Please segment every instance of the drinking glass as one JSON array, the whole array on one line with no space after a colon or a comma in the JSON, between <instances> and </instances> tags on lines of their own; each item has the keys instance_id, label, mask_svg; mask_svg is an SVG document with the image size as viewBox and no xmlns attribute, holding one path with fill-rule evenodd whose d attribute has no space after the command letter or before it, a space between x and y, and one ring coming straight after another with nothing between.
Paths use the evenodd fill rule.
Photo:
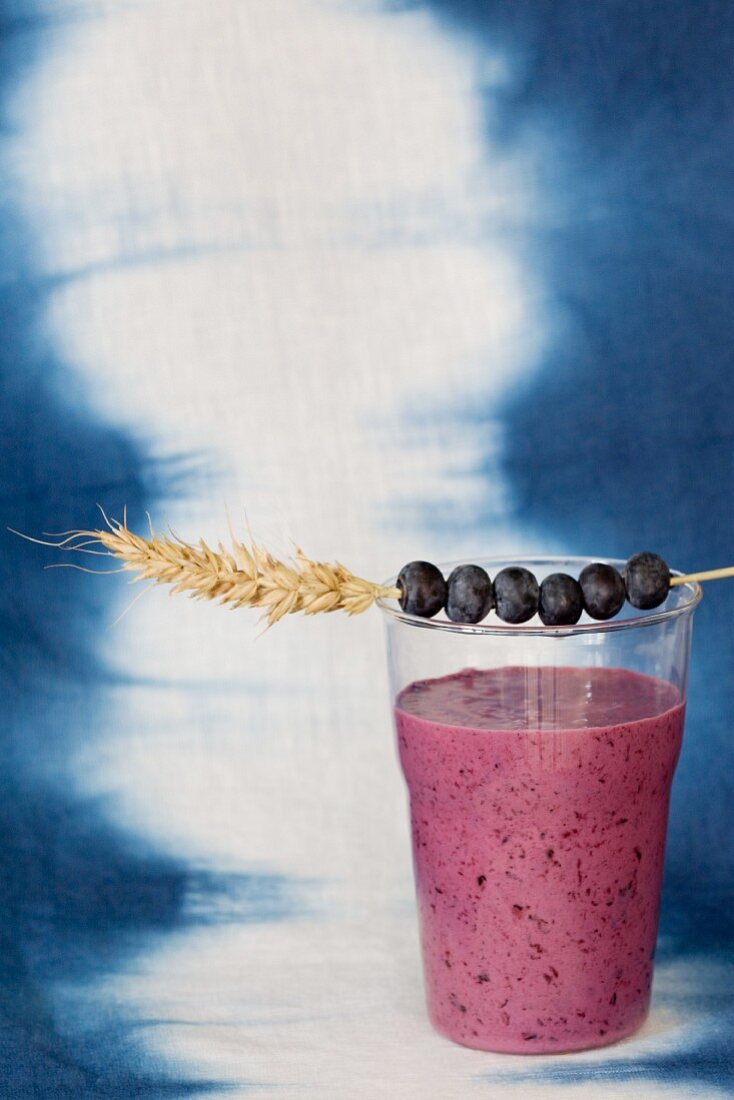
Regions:
<instances>
[{"instance_id":1,"label":"drinking glass","mask_svg":"<svg viewBox=\"0 0 734 1100\"><path fill-rule=\"evenodd\" d=\"M494 613L477 625L414 617L383 600L398 753L409 795L415 880L428 1014L436 1029L456 1042L483 1050L531 1053L563 1052L606 1045L633 1033L643 1023L649 1008L671 783L680 751L686 697L693 612L702 596L698 584L673 586L664 604L644 613L627 604L619 616L603 623L585 618L571 627L545 627L536 619L517 627L500 622ZM558 571L577 576L588 559L533 558L479 561L492 577L507 565L524 565L540 579ZM440 566L446 576L456 562ZM620 570L624 563L605 559Z\"/></svg>"}]
</instances>

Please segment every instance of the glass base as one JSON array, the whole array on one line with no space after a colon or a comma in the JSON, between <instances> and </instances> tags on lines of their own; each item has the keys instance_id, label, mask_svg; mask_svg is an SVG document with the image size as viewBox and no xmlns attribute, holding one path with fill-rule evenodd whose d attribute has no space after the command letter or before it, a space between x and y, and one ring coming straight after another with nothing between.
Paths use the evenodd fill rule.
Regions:
<instances>
[{"instance_id":1,"label":"glass base","mask_svg":"<svg viewBox=\"0 0 734 1100\"><path fill-rule=\"evenodd\" d=\"M603 1035L598 1032L566 1037L556 1042L524 1038L516 1035L509 1036L495 1032L482 1034L461 1026L454 1028L437 1019L429 1008L428 1015L431 1024L435 1031L456 1044L472 1049L493 1053L536 1055L565 1054L606 1047L630 1037L643 1026L649 1013L649 1001L635 1017L628 1020L624 1026L607 1031Z\"/></svg>"}]
</instances>

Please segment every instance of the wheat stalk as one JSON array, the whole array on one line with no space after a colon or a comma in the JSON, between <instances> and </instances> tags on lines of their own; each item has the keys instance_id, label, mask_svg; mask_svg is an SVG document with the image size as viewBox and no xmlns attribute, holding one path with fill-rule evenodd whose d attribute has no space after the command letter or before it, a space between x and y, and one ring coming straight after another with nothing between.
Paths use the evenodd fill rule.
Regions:
<instances>
[{"instance_id":1,"label":"wheat stalk","mask_svg":"<svg viewBox=\"0 0 734 1100\"><path fill-rule=\"evenodd\" d=\"M246 606L261 608L270 626L286 615L302 611L306 615L343 610L352 616L367 611L378 598L399 598L402 590L380 585L357 577L339 562L331 564L312 560L297 548L292 562L279 560L253 541L249 547L232 536L231 550L220 542L214 550L202 538L195 546L171 532L171 537L157 535L151 526L149 539L133 533L125 522L105 517L107 529L71 531L61 541L50 544L61 549L104 554L121 560L123 569L136 573L133 581L150 580L157 584L171 584L171 594L186 592L193 598L216 601L234 608ZM101 546L103 550L89 550L90 545Z\"/></svg>"}]
</instances>

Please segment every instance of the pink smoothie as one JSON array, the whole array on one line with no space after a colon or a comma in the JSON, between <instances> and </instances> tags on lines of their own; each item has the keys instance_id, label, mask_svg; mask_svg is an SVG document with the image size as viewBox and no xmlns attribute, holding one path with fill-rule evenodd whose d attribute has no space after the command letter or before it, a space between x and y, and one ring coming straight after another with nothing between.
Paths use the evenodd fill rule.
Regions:
<instances>
[{"instance_id":1,"label":"pink smoothie","mask_svg":"<svg viewBox=\"0 0 734 1100\"><path fill-rule=\"evenodd\" d=\"M561 1052L606 1045L637 1030L648 1012L671 781L680 750L684 709L678 691L668 683L620 669L508 668L482 671L470 669L445 678L413 683L398 696L395 711L399 753L410 794L415 873L429 1014L435 1027L456 1042L486 1050L531 1053Z\"/></svg>"}]
</instances>

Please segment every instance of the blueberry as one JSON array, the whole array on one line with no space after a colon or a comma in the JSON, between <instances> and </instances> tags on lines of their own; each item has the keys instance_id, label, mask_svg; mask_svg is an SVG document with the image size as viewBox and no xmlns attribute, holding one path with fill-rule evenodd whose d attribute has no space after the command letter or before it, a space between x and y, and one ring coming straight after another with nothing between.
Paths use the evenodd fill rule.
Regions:
<instances>
[{"instance_id":1,"label":"blueberry","mask_svg":"<svg viewBox=\"0 0 734 1100\"><path fill-rule=\"evenodd\" d=\"M532 573L521 567L508 567L498 573L494 583L495 597L497 614L501 620L513 624L518 624L528 621L538 610L539 592L538 582Z\"/></svg>"},{"instance_id":2,"label":"blueberry","mask_svg":"<svg viewBox=\"0 0 734 1100\"><path fill-rule=\"evenodd\" d=\"M627 561L624 571L627 598L634 607L640 609L649 609L657 607L665 601L670 587L670 571L665 561L658 555L651 552L641 552L634 555Z\"/></svg>"},{"instance_id":3,"label":"blueberry","mask_svg":"<svg viewBox=\"0 0 734 1100\"><path fill-rule=\"evenodd\" d=\"M446 612L449 619L456 622L476 623L484 619L494 605L494 594L492 582L486 571L477 565L468 564L456 567L449 576L447 584Z\"/></svg>"},{"instance_id":4,"label":"blueberry","mask_svg":"<svg viewBox=\"0 0 734 1100\"><path fill-rule=\"evenodd\" d=\"M564 573L554 573L546 577L540 585L539 608L539 615L544 625L557 626L571 625L578 622L583 609L583 595L579 583L572 577Z\"/></svg>"},{"instance_id":5,"label":"blueberry","mask_svg":"<svg viewBox=\"0 0 734 1100\"><path fill-rule=\"evenodd\" d=\"M407 613L430 619L445 605L447 587L443 575L435 565L424 561L413 561L402 568L397 580L397 586L403 590L399 599L400 607Z\"/></svg>"},{"instance_id":6,"label":"blueberry","mask_svg":"<svg viewBox=\"0 0 734 1100\"><path fill-rule=\"evenodd\" d=\"M582 590L585 610L593 619L606 620L617 614L624 604L626 596L624 581L618 571L611 566L598 562L587 565L582 571L579 577L579 583Z\"/></svg>"}]
</instances>

